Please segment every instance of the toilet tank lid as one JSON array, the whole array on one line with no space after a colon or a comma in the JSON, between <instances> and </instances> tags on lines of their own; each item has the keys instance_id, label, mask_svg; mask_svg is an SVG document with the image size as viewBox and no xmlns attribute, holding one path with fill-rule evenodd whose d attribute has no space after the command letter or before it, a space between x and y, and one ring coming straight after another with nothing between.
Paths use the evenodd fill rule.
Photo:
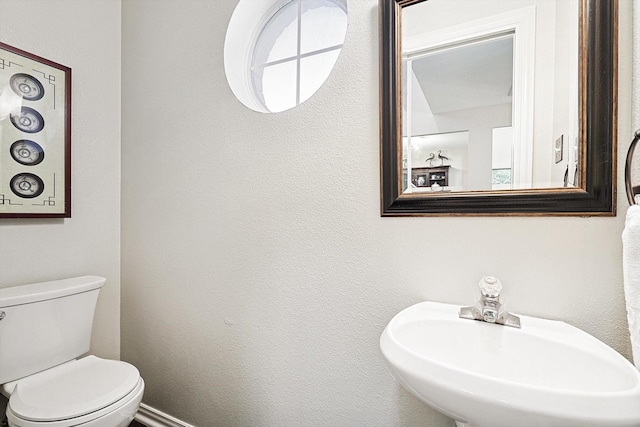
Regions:
<instances>
[{"instance_id":1,"label":"toilet tank lid","mask_svg":"<svg viewBox=\"0 0 640 427\"><path fill-rule=\"evenodd\" d=\"M72 278L31 284L0 288L0 308L48 300L89 291L102 288L107 279L97 276L84 276Z\"/></svg>"},{"instance_id":2,"label":"toilet tank lid","mask_svg":"<svg viewBox=\"0 0 640 427\"><path fill-rule=\"evenodd\" d=\"M134 389L140 380L139 372L134 366L122 361L103 359L91 355L84 358L61 365L19 380L9 399L9 409L20 418L32 421L48 422L76 418L101 409L110 405L121 399Z\"/></svg>"}]
</instances>

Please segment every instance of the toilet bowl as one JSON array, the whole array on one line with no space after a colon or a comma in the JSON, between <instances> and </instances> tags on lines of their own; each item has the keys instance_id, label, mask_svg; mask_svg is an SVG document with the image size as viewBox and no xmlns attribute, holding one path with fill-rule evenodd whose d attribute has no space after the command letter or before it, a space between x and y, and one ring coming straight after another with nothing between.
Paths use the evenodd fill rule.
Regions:
<instances>
[{"instance_id":1,"label":"toilet bowl","mask_svg":"<svg viewBox=\"0 0 640 427\"><path fill-rule=\"evenodd\" d=\"M144 393L144 382L136 368L127 362L100 358L93 355L77 358L88 352L94 312L99 290L105 282L104 278L93 276L76 278L0 289L0 393L9 399L5 415L10 427L127 427L135 415Z\"/></svg>"},{"instance_id":2,"label":"toilet bowl","mask_svg":"<svg viewBox=\"0 0 640 427\"><path fill-rule=\"evenodd\" d=\"M88 427L126 427L132 420L139 406L144 390L144 382L135 367L125 362L101 359L92 355L81 359L71 361L25 378L2 385L1 393L9 399L6 416L10 427L66 427L82 425Z\"/></svg>"}]
</instances>

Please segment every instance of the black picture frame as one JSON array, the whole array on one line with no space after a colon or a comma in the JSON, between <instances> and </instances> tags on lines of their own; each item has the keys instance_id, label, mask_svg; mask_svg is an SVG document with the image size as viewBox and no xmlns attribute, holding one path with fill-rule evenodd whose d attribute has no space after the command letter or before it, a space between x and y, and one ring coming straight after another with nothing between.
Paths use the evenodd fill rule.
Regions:
<instances>
[{"instance_id":1,"label":"black picture frame","mask_svg":"<svg viewBox=\"0 0 640 427\"><path fill-rule=\"evenodd\" d=\"M0 218L71 218L71 68L0 42L0 106L6 115L0 119L6 121L0 132Z\"/></svg>"}]
</instances>

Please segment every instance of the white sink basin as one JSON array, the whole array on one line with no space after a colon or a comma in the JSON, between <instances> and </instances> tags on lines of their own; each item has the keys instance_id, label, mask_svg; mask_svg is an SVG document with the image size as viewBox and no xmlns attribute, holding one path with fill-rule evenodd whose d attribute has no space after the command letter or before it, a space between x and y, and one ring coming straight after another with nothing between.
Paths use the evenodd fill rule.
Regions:
<instances>
[{"instance_id":1,"label":"white sink basin","mask_svg":"<svg viewBox=\"0 0 640 427\"><path fill-rule=\"evenodd\" d=\"M401 311L389 322L380 339L381 350L397 380L413 394L437 410L457 421L458 426L485 427L640 427L640 373L623 356L592 336L563 322L520 316L521 329L458 318L459 306L424 301Z\"/></svg>"}]
</instances>

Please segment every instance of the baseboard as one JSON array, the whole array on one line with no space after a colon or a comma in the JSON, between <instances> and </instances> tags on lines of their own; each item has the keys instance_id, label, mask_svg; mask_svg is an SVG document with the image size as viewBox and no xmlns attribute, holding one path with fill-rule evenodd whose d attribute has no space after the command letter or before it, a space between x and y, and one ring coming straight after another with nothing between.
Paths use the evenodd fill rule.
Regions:
<instances>
[{"instance_id":1,"label":"baseboard","mask_svg":"<svg viewBox=\"0 0 640 427\"><path fill-rule=\"evenodd\" d=\"M141 403L135 418L135 420L143 424L148 427L196 427L191 425L158 410L148 405Z\"/></svg>"}]
</instances>

